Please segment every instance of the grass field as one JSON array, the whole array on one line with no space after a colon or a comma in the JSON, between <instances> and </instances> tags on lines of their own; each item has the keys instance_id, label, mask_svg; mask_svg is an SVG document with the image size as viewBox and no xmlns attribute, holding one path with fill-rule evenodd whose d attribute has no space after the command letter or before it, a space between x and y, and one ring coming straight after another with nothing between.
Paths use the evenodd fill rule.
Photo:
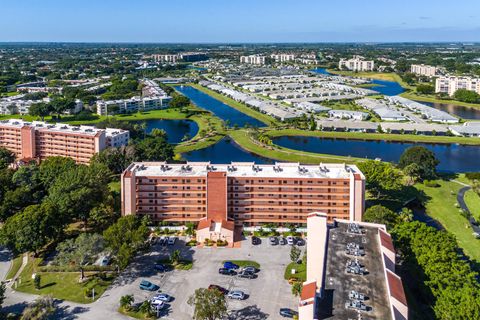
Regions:
<instances>
[{"instance_id":1,"label":"grass field","mask_svg":"<svg viewBox=\"0 0 480 320\"><path fill-rule=\"evenodd\" d=\"M93 277L92 273L86 272L85 275L91 279L83 283L78 282L80 274L79 272L38 272L41 278L40 290L35 289L32 278L32 274L36 272L36 269L41 260L37 258L38 259L29 258L29 262L21 274L21 284L19 284L16 290L27 293L34 294L45 295L49 294L58 299L62 299L80 303L89 303L93 302L93 298L85 296L85 289L90 288L88 289L95 288L95 300L102 295L113 280L113 276L109 276L108 280L103 280Z\"/></svg>"},{"instance_id":2,"label":"grass field","mask_svg":"<svg viewBox=\"0 0 480 320\"><path fill-rule=\"evenodd\" d=\"M462 216L459 211L460 209L455 206L457 202L456 198L459 190L463 186L452 181L438 180L440 187L436 188L428 187L422 184L416 184L415 187L419 190L424 191L428 199L426 203L426 214L440 222L446 230L453 234L457 239L459 245L464 251L467 256L476 261L480 261L480 240L474 238L472 234L472 229L467 219Z\"/></svg>"},{"instance_id":3,"label":"grass field","mask_svg":"<svg viewBox=\"0 0 480 320\"><path fill-rule=\"evenodd\" d=\"M465 193L465 195L464 199L466 204L470 211L477 221L479 221L480 219L480 198L478 194L472 190L470 190Z\"/></svg>"},{"instance_id":4,"label":"grass field","mask_svg":"<svg viewBox=\"0 0 480 320\"><path fill-rule=\"evenodd\" d=\"M276 119L268 115L262 113L250 108L243 104L223 95L202 86L195 84L188 84L190 85L198 90L203 92L220 101L236 109L241 112L254 118L268 125L276 124L280 123Z\"/></svg>"},{"instance_id":5,"label":"grass field","mask_svg":"<svg viewBox=\"0 0 480 320\"><path fill-rule=\"evenodd\" d=\"M22 264L23 256L21 255L19 255L14 258L13 258L11 266L6 276L6 279L11 279L16 275Z\"/></svg>"},{"instance_id":6,"label":"grass field","mask_svg":"<svg viewBox=\"0 0 480 320\"><path fill-rule=\"evenodd\" d=\"M285 280L289 280L289 279L293 278L297 279L301 281L306 281L306 264L302 263L303 264L298 264L295 262L291 262L286 268L284 276ZM292 274L292 269L296 270L296 274Z\"/></svg>"},{"instance_id":7,"label":"grass field","mask_svg":"<svg viewBox=\"0 0 480 320\"><path fill-rule=\"evenodd\" d=\"M445 100L443 99L439 99L432 95L421 95L417 94L414 92L405 92L400 95L408 99L415 100L429 102L435 103L450 104L461 106L476 108L480 108L480 104L468 103L455 100L451 100L449 99Z\"/></svg>"},{"instance_id":8,"label":"grass field","mask_svg":"<svg viewBox=\"0 0 480 320\"><path fill-rule=\"evenodd\" d=\"M305 164L317 164L322 162L351 163L364 160L363 159L351 157L346 157L324 154L313 153L294 150L273 145L274 146L266 146L256 143L251 137L247 130L237 130L233 131L229 131L228 134L234 141L244 149L248 151L267 158L283 161L292 162L299 162Z\"/></svg>"},{"instance_id":9,"label":"grass field","mask_svg":"<svg viewBox=\"0 0 480 320\"><path fill-rule=\"evenodd\" d=\"M269 137L288 136L309 136L331 138L336 138L360 140L383 140L388 141L411 142L438 143L450 144L455 143L469 145L480 145L480 139L464 137L434 136L403 134L391 134L369 133L347 132L310 131L306 130L292 129L272 130L266 130L265 132Z\"/></svg>"}]
</instances>

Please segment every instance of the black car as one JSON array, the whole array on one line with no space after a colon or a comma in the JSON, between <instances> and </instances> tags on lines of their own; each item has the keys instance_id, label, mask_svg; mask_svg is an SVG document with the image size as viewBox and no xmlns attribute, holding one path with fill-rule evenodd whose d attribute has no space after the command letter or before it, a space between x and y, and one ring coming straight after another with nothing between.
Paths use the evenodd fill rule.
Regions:
<instances>
[{"instance_id":1,"label":"black car","mask_svg":"<svg viewBox=\"0 0 480 320\"><path fill-rule=\"evenodd\" d=\"M237 274L237 272L235 270L226 268L221 268L218 270L219 274L228 275L232 275L232 276Z\"/></svg>"},{"instance_id":2,"label":"black car","mask_svg":"<svg viewBox=\"0 0 480 320\"><path fill-rule=\"evenodd\" d=\"M293 318L295 314L296 316L297 314L298 313L288 308L281 308L279 314L283 317L289 318Z\"/></svg>"},{"instance_id":3,"label":"black car","mask_svg":"<svg viewBox=\"0 0 480 320\"><path fill-rule=\"evenodd\" d=\"M253 279L257 277L256 273L245 271L246 270L242 271L237 275L242 278Z\"/></svg>"},{"instance_id":4,"label":"black car","mask_svg":"<svg viewBox=\"0 0 480 320\"><path fill-rule=\"evenodd\" d=\"M252 240L252 245L259 245L261 242L260 238L256 237L257 236L252 236L251 242Z\"/></svg>"}]
</instances>

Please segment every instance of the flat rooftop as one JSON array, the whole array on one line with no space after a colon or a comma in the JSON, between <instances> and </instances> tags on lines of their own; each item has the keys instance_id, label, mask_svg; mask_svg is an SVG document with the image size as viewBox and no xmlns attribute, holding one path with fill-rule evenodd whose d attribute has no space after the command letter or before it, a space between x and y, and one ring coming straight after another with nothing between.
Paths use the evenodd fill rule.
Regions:
<instances>
[{"instance_id":1,"label":"flat rooftop","mask_svg":"<svg viewBox=\"0 0 480 320\"><path fill-rule=\"evenodd\" d=\"M130 165L127 171L134 172L136 176L143 176L147 177L152 176L174 176L197 177L206 177L208 172L227 172L227 176L232 177L261 177L284 178L326 178L349 179L353 173L363 175L355 165L337 164L302 165L298 163L276 163L272 165L259 165L252 162L233 162L229 164L211 164L208 162L188 162L185 164L168 164L165 162L138 162Z\"/></svg>"},{"instance_id":2,"label":"flat rooftop","mask_svg":"<svg viewBox=\"0 0 480 320\"><path fill-rule=\"evenodd\" d=\"M375 319L388 320L392 319L389 302L389 297L382 258L377 227L371 227L361 226L362 234L348 233L348 223L337 222L336 227L329 228L324 297L317 304L316 313L319 319L359 319L358 314L362 315L363 319ZM359 244L365 251L365 255L357 257L361 265L365 267L367 271L365 275L358 275L347 273L346 268L347 261L356 259L355 257L346 253L346 246L350 243ZM364 301L369 310L357 312L353 309L347 309L344 304L349 301L349 293L352 289L363 294L368 298Z\"/></svg>"}]
</instances>

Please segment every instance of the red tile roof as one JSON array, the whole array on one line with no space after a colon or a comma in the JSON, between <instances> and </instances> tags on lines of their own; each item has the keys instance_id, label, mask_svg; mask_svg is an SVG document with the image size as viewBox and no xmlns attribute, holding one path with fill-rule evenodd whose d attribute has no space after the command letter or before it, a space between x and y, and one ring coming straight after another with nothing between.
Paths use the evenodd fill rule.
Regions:
<instances>
[{"instance_id":1,"label":"red tile roof","mask_svg":"<svg viewBox=\"0 0 480 320\"><path fill-rule=\"evenodd\" d=\"M399 277L389 270L387 270L387 283L390 290L390 292L391 296L402 303L406 306L407 306L407 302L405 294L402 283L401 278Z\"/></svg>"},{"instance_id":2,"label":"red tile roof","mask_svg":"<svg viewBox=\"0 0 480 320\"><path fill-rule=\"evenodd\" d=\"M222 228L224 228L231 231L234 231L235 225L233 221L222 220Z\"/></svg>"},{"instance_id":3,"label":"red tile roof","mask_svg":"<svg viewBox=\"0 0 480 320\"><path fill-rule=\"evenodd\" d=\"M303 285L300 298L301 298L301 301L310 300L308 299L313 299L315 296L317 286L315 281L313 281L309 283Z\"/></svg>"},{"instance_id":4,"label":"red tile roof","mask_svg":"<svg viewBox=\"0 0 480 320\"><path fill-rule=\"evenodd\" d=\"M380 242L382 246L389 250L393 252L395 252L391 236L387 233L381 229L378 229L379 234L380 238Z\"/></svg>"},{"instance_id":5,"label":"red tile roof","mask_svg":"<svg viewBox=\"0 0 480 320\"><path fill-rule=\"evenodd\" d=\"M203 218L205 219L201 219L198 224L197 230L201 230L206 228L210 228L212 221L209 219Z\"/></svg>"}]
</instances>

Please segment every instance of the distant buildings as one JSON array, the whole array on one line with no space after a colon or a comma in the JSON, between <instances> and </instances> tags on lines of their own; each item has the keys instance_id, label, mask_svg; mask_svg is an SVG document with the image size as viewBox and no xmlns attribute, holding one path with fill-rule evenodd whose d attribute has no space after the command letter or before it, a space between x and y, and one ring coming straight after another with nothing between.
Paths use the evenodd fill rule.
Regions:
<instances>
[{"instance_id":1,"label":"distant buildings","mask_svg":"<svg viewBox=\"0 0 480 320\"><path fill-rule=\"evenodd\" d=\"M257 65L264 65L265 63L265 56L257 55L251 55L247 56L241 56L240 59L240 63L250 64Z\"/></svg>"},{"instance_id":2,"label":"distant buildings","mask_svg":"<svg viewBox=\"0 0 480 320\"><path fill-rule=\"evenodd\" d=\"M361 121L369 118L369 114L365 112L356 111L344 110L332 110L328 111L329 118L345 119L349 119Z\"/></svg>"},{"instance_id":3,"label":"distant buildings","mask_svg":"<svg viewBox=\"0 0 480 320\"><path fill-rule=\"evenodd\" d=\"M480 94L480 78L476 78L465 76L461 77L453 76L443 76L436 79L435 92L438 93L445 93L449 95L449 96L453 96L457 90L461 89L465 89L470 91L474 91Z\"/></svg>"},{"instance_id":4,"label":"distant buildings","mask_svg":"<svg viewBox=\"0 0 480 320\"><path fill-rule=\"evenodd\" d=\"M299 320L330 319L365 319L362 314L368 315L368 319L397 320L408 320L408 305L401 278L395 273L396 259L396 254L391 235L387 231L385 226L378 224L335 219L332 224L324 213L315 212L308 215L307 222L307 229L308 239L306 253L307 258L306 278L301 291L299 302Z\"/></svg>"},{"instance_id":5,"label":"distant buildings","mask_svg":"<svg viewBox=\"0 0 480 320\"><path fill-rule=\"evenodd\" d=\"M51 156L59 156L72 158L78 163L88 164L93 155L103 150L108 147L118 147L127 144L129 139L129 131L118 129L100 129L90 126L72 126L60 123L52 124L37 121L29 122L18 119L4 120L0 122L0 146L4 147L13 152L19 160L44 159Z\"/></svg>"},{"instance_id":6,"label":"distant buildings","mask_svg":"<svg viewBox=\"0 0 480 320\"><path fill-rule=\"evenodd\" d=\"M295 61L295 55L293 54L272 54L270 57L275 60L275 62L281 63L284 62Z\"/></svg>"},{"instance_id":7,"label":"distant buildings","mask_svg":"<svg viewBox=\"0 0 480 320\"><path fill-rule=\"evenodd\" d=\"M24 115L29 113L29 110L32 104L41 103L41 102L46 103L50 103L50 98L45 98L41 100L22 100L23 95L16 95L18 96L6 97L0 99L0 114L3 115L19 114ZM79 112L84 108L83 104L80 99L75 100L75 105L72 110L68 110L64 113L74 114Z\"/></svg>"},{"instance_id":8,"label":"distant buildings","mask_svg":"<svg viewBox=\"0 0 480 320\"><path fill-rule=\"evenodd\" d=\"M421 65L412 64L411 67L411 73L415 73L414 74L428 77L432 77L436 76L438 71L437 67L428 65L420 64Z\"/></svg>"},{"instance_id":9,"label":"distant buildings","mask_svg":"<svg viewBox=\"0 0 480 320\"><path fill-rule=\"evenodd\" d=\"M203 61L208 59L208 57L205 53L197 52L184 52L186 53L170 54L160 54L152 55L153 59L157 62L172 63L176 63L181 61L184 62L190 62Z\"/></svg>"},{"instance_id":10,"label":"distant buildings","mask_svg":"<svg viewBox=\"0 0 480 320\"><path fill-rule=\"evenodd\" d=\"M420 103L400 96L389 96L384 98L391 103L395 104L400 105L416 113L420 113L424 118L429 120L433 122L446 123L458 123L459 119L453 116L448 113L426 105Z\"/></svg>"},{"instance_id":11,"label":"distant buildings","mask_svg":"<svg viewBox=\"0 0 480 320\"><path fill-rule=\"evenodd\" d=\"M364 58L360 56L356 55L351 59L340 59L339 65L339 69L347 69L353 71L373 71L374 69L374 61L364 60Z\"/></svg>"}]
</instances>

